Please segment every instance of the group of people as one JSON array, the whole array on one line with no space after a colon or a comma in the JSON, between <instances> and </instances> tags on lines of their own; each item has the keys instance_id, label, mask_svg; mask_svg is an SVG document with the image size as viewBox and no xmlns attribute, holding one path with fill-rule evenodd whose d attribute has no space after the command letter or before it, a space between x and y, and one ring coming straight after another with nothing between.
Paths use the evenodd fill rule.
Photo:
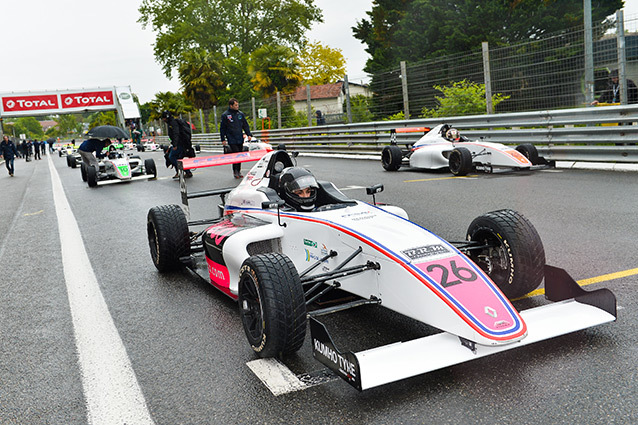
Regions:
<instances>
[{"instance_id":1,"label":"group of people","mask_svg":"<svg viewBox=\"0 0 638 425\"><path fill-rule=\"evenodd\" d=\"M42 155L46 154L47 145L47 141L31 140L22 140L21 142L15 143L5 134L1 143L0 141L0 157L4 159L6 167L10 176L13 177L15 170L14 164L15 162L15 158L25 158L27 162L31 160L32 154L36 160L42 159ZM49 143L49 149L52 150L53 148L51 143Z\"/></svg>"}]
</instances>

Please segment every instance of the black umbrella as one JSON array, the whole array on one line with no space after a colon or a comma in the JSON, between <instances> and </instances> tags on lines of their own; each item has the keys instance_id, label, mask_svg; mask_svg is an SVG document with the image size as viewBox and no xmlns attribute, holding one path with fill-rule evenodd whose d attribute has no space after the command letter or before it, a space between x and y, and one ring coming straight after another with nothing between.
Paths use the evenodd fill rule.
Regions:
<instances>
[{"instance_id":1,"label":"black umbrella","mask_svg":"<svg viewBox=\"0 0 638 425\"><path fill-rule=\"evenodd\" d=\"M50 143L54 143L58 140L54 137L52 137L46 140L48 141L46 142Z\"/></svg>"},{"instance_id":2,"label":"black umbrella","mask_svg":"<svg viewBox=\"0 0 638 425\"><path fill-rule=\"evenodd\" d=\"M93 138L108 138L115 139L119 138L128 139L129 135L126 131L125 132L122 128L110 125L101 125L103 126L98 126L88 131L87 136Z\"/></svg>"}]
</instances>

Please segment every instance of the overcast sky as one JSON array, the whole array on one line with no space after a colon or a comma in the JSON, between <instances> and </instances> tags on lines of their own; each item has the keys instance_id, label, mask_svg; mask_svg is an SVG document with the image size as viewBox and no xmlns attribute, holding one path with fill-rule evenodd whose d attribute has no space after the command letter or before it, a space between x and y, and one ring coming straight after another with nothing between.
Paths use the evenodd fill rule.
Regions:
<instances>
[{"instance_id":1,"label":"overcast sky","mask_svg":"<svg viewBox=\"0 0 638 425\"><path fill-rule=\"evenodd\" d=\"M0 29L3 41L0 45L0 93L73 89L127 85L138 95L142 103L152 100L157 92L180 90L178 79L168 80L154 59L153 52L154 34L137 23L140 0L0 0ZM372 0L315 0L315 4L323 10L324 22L314 27L307 37L330 47L341 49L347 63L347 72L351 81L359 81L365 77L363 70L367 56L361 43L353 37L351 28L372 9ZM638 0L626 0L625 16L638 18Z\"/></svg>"}]
</instances>

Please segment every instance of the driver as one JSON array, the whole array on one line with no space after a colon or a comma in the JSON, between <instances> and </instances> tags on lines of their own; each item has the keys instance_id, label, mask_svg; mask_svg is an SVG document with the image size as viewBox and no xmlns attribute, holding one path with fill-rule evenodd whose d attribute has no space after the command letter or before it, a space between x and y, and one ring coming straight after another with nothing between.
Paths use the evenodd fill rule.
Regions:
<instances>
[{"instance_id":1,"label":"driver","mask_svg":"<svg viewBox=\"0 0 638 425\"><path fill-rule=\"evenodd\" d=\"M317 196L317 190L319 186L314 176L306 169L299 167L288 167L283 170L279 178L279 193L281 198L290 206L296 210L302 212L308 212L314 209Z\"/></svg>"}]
</instances>

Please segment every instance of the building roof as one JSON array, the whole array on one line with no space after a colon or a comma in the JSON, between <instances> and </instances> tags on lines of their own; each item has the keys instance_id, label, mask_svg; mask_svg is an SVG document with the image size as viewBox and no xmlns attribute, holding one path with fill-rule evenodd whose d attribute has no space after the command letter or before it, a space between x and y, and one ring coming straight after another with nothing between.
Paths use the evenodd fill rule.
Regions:
<instances>
[{"instance_id":1,"label":"building roof","mask_svg":"<svg viewBox=\"0 0 638 425\"><path fill-rule=\"evenodd\" d=\"M332 84L326 84L320 85L310 86L310 92L311 100L336 98L340 95L343 83L340 81ZM297 88L295 92L293 97L295 101L307 101L306 85Z\"/></svg>"},{"instance_id":2,"label":"building roof","mask_svg":"<svg viewBox=\"0 0 638 425\"><path fill-rule=\"evenodd\" d=\"M48 129L57 125L59 124L55 121L49 120L46 121L39 121L40 124L44 131L48 130Z\"/></svg>"}]
</instances>

